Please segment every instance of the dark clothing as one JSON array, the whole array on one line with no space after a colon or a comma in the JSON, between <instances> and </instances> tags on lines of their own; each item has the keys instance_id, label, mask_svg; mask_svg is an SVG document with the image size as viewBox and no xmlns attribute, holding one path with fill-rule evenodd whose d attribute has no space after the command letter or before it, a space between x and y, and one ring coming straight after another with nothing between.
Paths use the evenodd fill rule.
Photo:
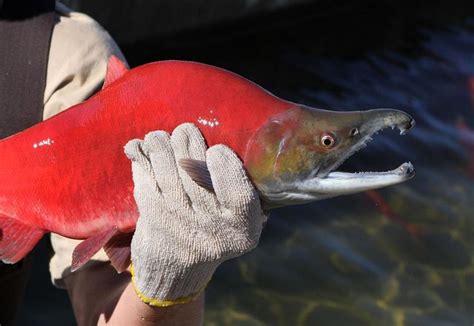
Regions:
<instances>
[{"instance_id":1,"label":"dark clothing","mask_svg":"<svg viewBox=\"0 0 474 326\"><path fill-rule=\"evenodd\" d=\"M1 263L0 268L0 325L4 326L13 325L15 319L23 299L24 293L29 276L32 264L32 258L30 254L26 258L14 265L8 265Z\"/></svg>"},{"instance_id":2,"label":"dark clothing","mask_svg":"<svg viewBox=\"0 0 474 326\"><path fill-rule=\"evenodd\" d=\"M49 49L55 16L54 10L55 0L0 0L0 117L0 138L4 138L29 127L41 121L43 112L43 98L45 88ZM13 265L7 265L0 262L0 326L12 325L22 300L31 265L31 257L27 257L22 261Z\"/></svg>"},{"instance_id":3,"label":"dark clothing","mask_svg":"<svg viewBox=\"0 0 474 326\"><path fill-rule=\"evenodd\" d=\"M46 82L47 64L51 37L54 24L54 0L3 0L3 5L0 12L0 117L0 139L27 128L41 121L43 110L43 99Z\"/></svg>"}]
</instances>

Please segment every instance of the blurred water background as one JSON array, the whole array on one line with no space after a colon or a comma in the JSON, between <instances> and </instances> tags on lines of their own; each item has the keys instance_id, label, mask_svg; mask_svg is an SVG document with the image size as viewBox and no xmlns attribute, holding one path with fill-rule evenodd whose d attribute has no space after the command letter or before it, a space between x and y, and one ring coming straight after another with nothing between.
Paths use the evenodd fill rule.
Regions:
<instances>
[{"instance_id":1,"label":"blurred water background","mask_svg":"<svg viewBox=\"0 0 474 326\"><path fill-rule=\"evenodd\" d=\"M283 98L316 107L337 110L353 110L388 107L406 110L416 119L417 125L407 136L399 136L397 132L384 131L339 169L347 171L390 170L410 160L418 171L416 177L407 183L368 193L341 197L301 206L275 210L264 231L258 248L245 256L225 263L219 268L207 292L206 325L474 325L474 1L399 2L388 1L310 1L280 10L259 12L230 22L219 22L186 29L170 34L133 39L129 35L120 44L132 66L163 59L184 59L210 63L238 73L254 81ZM36 258L36 266L28 290L20 325L67 325L75 324L65 291L54 289L49 282L45 255L40 250ZM121 19L110 15L102 23L111 30Z\"/></svg>"}]
</instances>

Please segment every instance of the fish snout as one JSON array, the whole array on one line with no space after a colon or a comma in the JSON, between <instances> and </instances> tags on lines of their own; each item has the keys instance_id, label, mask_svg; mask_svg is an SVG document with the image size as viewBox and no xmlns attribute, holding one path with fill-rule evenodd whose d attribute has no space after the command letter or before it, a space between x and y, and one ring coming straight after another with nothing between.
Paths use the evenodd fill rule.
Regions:
<instances>
[{"instance_id":1,"label":"fish snout","mask_svg":"<svg viewBox=\"0 0 474 326\"><path fill-rule=\"evenodd\" d=\"M373 110L362 112L362 124L361 131L367 133L365 134L370 135L381 130L389 127L393 128L397 128L400 130L400 134L404 134L415 126L415 120L409 114L405 112L400 110L388 109L377 109Z\"/></svg>"}]
</instances>

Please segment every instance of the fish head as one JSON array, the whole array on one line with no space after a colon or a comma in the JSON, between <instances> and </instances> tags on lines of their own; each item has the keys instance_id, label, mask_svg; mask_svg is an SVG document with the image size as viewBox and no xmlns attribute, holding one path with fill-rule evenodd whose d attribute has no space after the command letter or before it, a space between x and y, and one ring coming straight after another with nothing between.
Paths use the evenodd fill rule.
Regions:
<instances>
[{"instance_id":1,"label":"fish head","mask_svg":"<svg viewBox=\"0 0 474 326\"><path fill-rule=\"evenodd\" d=\"M343 162L367 144L375 133L387 127L399 128L401 135L414 126L414 119L405 112L391 109L378 109L363 111L350 111L344 112L321 110L299 105L273 116L262 125L250 140L244 158L244 163L249 174L267 208L271 208L304 203L322 199L374 189L403 182L415 176L412 163L405 163L393 170L384 172L361 172L351 173L335 171Z\"/></svg>"}]
</instances>

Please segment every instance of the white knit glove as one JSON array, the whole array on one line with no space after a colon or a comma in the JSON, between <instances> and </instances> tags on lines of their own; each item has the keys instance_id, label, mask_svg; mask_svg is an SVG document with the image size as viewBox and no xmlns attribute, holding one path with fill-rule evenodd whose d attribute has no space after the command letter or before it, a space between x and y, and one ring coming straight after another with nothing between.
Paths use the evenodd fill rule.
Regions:
<instances>
[{"instance_id":1,"label":"white knit glove","mask_svg":"<svg viewBox=\"0 0 474 326\"><path fill-rule=\"evenodd\" d=\"M218 266L224 261L241 255L256 247L266 217L262 210L256 190L247 177L240 160L229 148L223 145L217 145L208 149L200 132L193 124L183 124L176 128L171 136L165 132L160 131L148 133L144 140L132 140L125 146L125 151L132 163L134 186L134 194L140 215L131 245L132 271L132 282L139 297L145 302L155 306L165 306L187 302L201 293L204 289ZM181 158L190 158L207 162L215 193L198 186L177 163Z\"/></svg>"}]
</instances>

